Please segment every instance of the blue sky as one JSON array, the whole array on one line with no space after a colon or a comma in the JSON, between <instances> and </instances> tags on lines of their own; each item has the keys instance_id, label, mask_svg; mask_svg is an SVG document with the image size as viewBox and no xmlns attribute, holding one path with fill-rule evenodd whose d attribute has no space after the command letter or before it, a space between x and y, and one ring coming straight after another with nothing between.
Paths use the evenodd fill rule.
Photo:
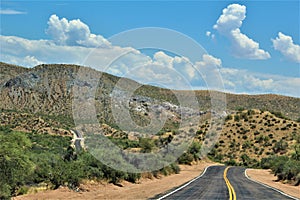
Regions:
<instances>
[{"instance_id":1,"label":"blue sky","mask_svg":"<svg viewBox=\"0 0 300 200\"><path fill-rule=\"evenodd\" d=\"M207 52L210 57L203 58L201 66L207 65L208 61L219 69L224 83L224 91L236 93L247 93L251 94L264 93L274 93L300 97L299 85L300 65L299 50L300 1L151 1L111 1L56 1L1 1L0 30L1 39L0 43L1 47L0 56L1 61L32 67L40 63L81 63L71 56L77 54L76 46L86 48L94 48L94 44L112 45L104 42L113 35L130 29L146 27L159 27L171 29L186 35L200 44ZM175 55L166 54L150 55L145 56L153 56L151 63L162 64L168 59L173 68L187 75L189 70L185 61L180 60L181 65L174 65L175 59L170 59ZM65 48L72 49L73 54L66 54L61 58L42 51L34 50L28 48L33 44L44 49L49 47L40 41L53 43L61 52ZM79 19L76 28L67 33L56 26L61 28L62 18L66 19L67 23ZM86 36L93 39L82 39L82 44L73 39L79 37L80 26L90 29L87 34L91 34L95 36ZM116 66L108 72L118 75L128 74L128 65L125 73ZM187 77L191 82L194 88L203 88L202 82L197 85L196 77ZM135 54L132 59L125 62L132 65L137 59ZM137 60L149 62L148 58L142 56ZM143 77L138 76L137 80L143 82ZM172 88L172 82L170 78L170 83L165 85ZM65 40L61 38L60 34L64 34ZM10 39L16 41L11 44ZM53 21L49 24L51 16ZM23 51L19 50L21 44Z\"/></svg>"}]
</instances>

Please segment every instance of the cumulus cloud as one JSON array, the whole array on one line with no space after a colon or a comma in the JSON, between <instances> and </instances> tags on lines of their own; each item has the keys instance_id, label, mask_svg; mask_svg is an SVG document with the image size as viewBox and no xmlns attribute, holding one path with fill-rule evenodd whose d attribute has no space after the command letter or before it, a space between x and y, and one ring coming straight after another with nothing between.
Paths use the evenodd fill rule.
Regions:
<instances>
[{"instance_id":1,"label":"cumulus cloud","mask_svg":"<svg viewBox=\"0 0 300 200\"><path fill-rule=\"evenodd\" d=\"M300 63L300 46L296 44L294 44L292 37L279 32L278 35L279 36L275 38L277 39L272 39L274 49L279 51L289 60L293 62Z\"/></svg>"},{"instance_id":2,"label":"cumulus cloud","mask_svg":"<svg viewBox=\"0 0 300 200\"><path fill-rule=\"evenodd\" d=\"M227 92L238 93L249 93L253 94L262 93L268 93L283 94L293 96L300 97L299 90L300 78L296 78L252 73L248 71L221 67L222 63L221 59L208 54L203 54L201 61L191 63L188 58L176 56L172 57L161 51L155 53L152 58L131 47L125 48L114 46L110 48L98 48L57 45L53 41L43 40L30 40L13 36L0 36L1 54L1 61L31 67L41 63L65 63L80 64L92 67L98 70L108 72L117 75L131 78L142 83L155 83L158 85L174 89L188 89L195 88L208 89L202 79L210 81L209 89L216 89L220 90L219 84L214 85L215 79L211 80L210 76L215 78L214 73L220 73L224 85ZM86 55L89 55L89 59L85 61Z\"/></svg>"},{"instance_id":3,"label":"cumulus cloud","mask_svg":"<svg viewBox=\"0 0 300 200\"><path fill-rule=\"evenodd\" d=\"M164 51L159 51L154 53L153 57L147 56L139 52L130 52L119 58L112 64L109 70L115 74L118 73L123 73L118 75L127 77L133 79L142 83L148 83L160 86L174 89L175 88L188 88L188 82L195 79L196 74L195 69L189 59L184 57L176 56L172 57L163 52Z\"/></svg>"},{"instance_id":4,"label":"cumulus cloud","mask_svg":"<svg viewBox=\"0 0 300 200\"><path fill-rule=\"evenodd\" d=\"M52 36L53 40L56 44L63 45L67 45L76 46L76 45L88 47L110 46L110 44L104 37L100 35L96 35L91 33L89 27L78 19L69 21L65 18L59 19L59 17L55 15L52 15L49 19L48 24L48 28L45 32L51 36Z\"/></svg>"},{"instance_id":5,"label":"cumulus cloud","mask_svg":"<svg viewBox=\"0 0 300 200\"><path fill-rule=\"evenodd\" d=\"M163 81L163 85L166 87L175 88L180 88L180 80L177 78L189 80L195 78L195 70L190 62L187 58L177 56L171 57L161 51L155 53L152 58L131 47L125 47L112 46L109 48L100 48L76 46L57 45L54 41L46 40L30 40L14 36L0 36L1 54L1 61L24 66L31 67L43 63L68 63L89 66L100 71L104 71L119 76L124 76L133 79L142 83L157 83Z\"/></svg>"},{"instance_id":6,"label":"cumulus cloud","mask_svg":"<svg viewBox=\"0 0 300 200\"><path fill-rule=\"evenodd\" d=\"M0 9L0 15L15 15L24 14L28 14L25 12L19 11L12 9Z\"/></svg>"},{"instance_id":7,"label":"cumulus cloud","mask_svg":"<svg viewBox=\"0 0 300 200\"><path fill-rule=\"evenodd\" d=\"M194 63L197 70L200 74L201 79L199 80L203 82L202 85L211 87L210 88L210 89L222 91L224 89L222 80L221 79L219 68L220 70L222 63L221 59L220 59L208 54L203 54L202 56L202 60Z\"/></svg>"},{"instance_id":8,"label":"cumulus cloud","mask_svg":"<svg viewBox=\"0 0 300 200\"><path fill-rule=\"evenodd\" d=\"M42 64L43 62L40 61L33 56L18 57L9 55L1 55L1 61L4 62L9 62L7 63L23 66L29 66Z\"/></svg>"},{"instance_id":9,"label":"cumulus cloud","mask_svg":"<svg viewBox=\"0 0 300 200\"><path fill-rule=\"evenodd\" d=\"M0 42L1 50L0 54L1 61L30 67L43 63L67 63L78 64L92 67L98 70L107 72L116 75L131 78L142 83L148 83L174 89L188 89L195 88L224 90L220 86L220 82L223 82L227 91L237 93L270 93L283 94L300 97L298 86L300 85L300 78L254 74L244 70L240 70L229 68L222 68L222 60L208 54L203 54L201 60L196 62L191 62L188 58L180 56L171 56L162 51L155 52L153 57L143 54L139 50L129 47L110 46L84 45L78 41L87 41L92 37L88 26L79 21L74 22L53 17L57 28L52 30L54 35L53 40L29 40L24 38L13 36L0 36ZM223 80L216 80L216 73L220 74ZM73 26L78 28L69 28L67 32L63 27L69 26ZM70 29L76 32L77 37L70 33ZM210 81L208 85L204 81ZM79 34L78 32L84 32Z\"/></svg>"},{"instance_id":10,"label":"cumulus cloud","mask_svg":"<svg viewBox=\"0 0 300 200\"><path fill-rule=\"evenodd\" d=\"M17 64L16 61L22 59L33 57L40 63L59 63L82 64L96 68L97 66L101 71L106 66L119 55L130 50L132 48L123 48L116 46L109 48L95 48L78 46L74 46L58 45L54 42L49 40L30 40L14 36L0 36L1 56L1 60L4 62L13 63ZM28 58L26 63L20 62L20 65L28 67L33 67L38 63L32 59L32 63L31 64ZM88 61L84 62L88 54L90 56Z\"/></svg>"},{"instance_id":11,"label":"cumulus cloud","mask_svg":"<svg viewBox=\"0 0 300 200\"><path fill-rule=\"evenodd\" d=\"M300 78L293 77L289 77L277 75L263 74L250 72L246 70L243 70L231 68L221 68L220 71L223 80L224 86L226 91L234 93L262 94L267 93L279 94L291 96L300 97L300 92L298 87L300 84Z\"/></svg>"},{"instance_id":12,"label":"cumulus cloud","mask_svg":"<svg viewBox=\"0 0 300 200\"><path fill-rule=\"evenodd\" d=\"M155 64L173 69L177 71L182 75L183 75L185 79L190 80L194 78L195 78L195 69L193 65L189 59L185 57L174 56L174 57L169 56L165 53L162 51L158 51L160 52L156 52L153 57L153 64Z\"/></svg>"},{"instance_id":13,"label":"cumulus cloud","mask_svg":"<svg viewBox=\"0 0 300 200\"><path fill-rule=\"evenodd\" d=\"M203 54L202 57L202 61L197 62L196 64L201 67L213 66L220 67L221 67L222 62L221 59L220 59L208 54Z\"/></svg>"},{"instance_id":14,"label":"cumulus cloud","mask_svg":"<svg viewBox=\"0 0 300 200\"><path fill-rule=\"evenodd\" d=\"M162 51L158 51L160 52L156 52L153 57L155 63L156 62L158 64L160 64L170 68L172 68L174 59L174 57L169 56Z\"/></svg>"},{"instance_id":15,"label":"cumulus cloud","mask_svg":"<svg viewBox=\"0 0 300 200\"><path fill-rule=\"evenodd\" d=\"M243 21L246 17L246 6L237 4L231 4L224 9L222 14L217 21L217 23L212 27L215 29L221 34L229 38L232 44L232 51L233 55L240 58L253 59L257 59L261 60L270 58L270 54L264 50L260 49L259 44L240 31L240 27L242 26Z\"/></svg>"}]
</instances>

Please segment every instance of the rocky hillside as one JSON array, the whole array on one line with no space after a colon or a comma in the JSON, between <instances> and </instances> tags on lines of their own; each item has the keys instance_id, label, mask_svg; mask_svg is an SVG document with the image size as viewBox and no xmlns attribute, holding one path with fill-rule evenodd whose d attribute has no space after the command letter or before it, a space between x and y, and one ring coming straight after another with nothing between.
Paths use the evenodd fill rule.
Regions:
<instances>
[{"instance_id":1,"label":"rocky hillside","mask_svg":"<svg viewBox=\"0 0 300 200\"><path fill-rule=\"evenodd\" d=\"M32 113L41 113L47 115L52 115L72 116L72 108L73 90L74 86L82 88L89 88L88 82L83 79L76 78L79 66L58 64L54 65L40 65L30 69L4 63L0 63L1 76L0 95L1 102L0 109L7 110L14 110ZM299 118L300 108L300 99L296 98L276 95L242 95L226 94L227 100L227 107L229 111L241 109L253 109L257 108L262 110L275 111L280 111L285 116L295 120ZM101 76L95 98L98 103L98 111L107 112L106 108L110 102L109 96L114 88L119 78L108 74L99 72L89 68L84 68L85 73L97 77ZM144 86L141 87L134 93L138 96L133 98L140 98L149 97L151 99L170 102L177 105L177 100L174 94L169 90L159 88L151 86ZM200 110L205 111L209 110L211 105L209 91L196 91L197 98L201 107ZM139 84L130 80L126 80L124 85ZM181 95L186 95L183 90Z\"/></svg>"},{"instance_id":2,"label":"rocky hillside","mask_svg":"<svg viewBox=\"0 0 300 200\"><path fill-rule=\"evenodd\" d=\"M0 81L1 85L6 82L12 78L13 78L19 75L20 74L25 73L31 69L21 67L19 66L8 64L1 62L0 63Z\"/></svg>"}]
</instances>

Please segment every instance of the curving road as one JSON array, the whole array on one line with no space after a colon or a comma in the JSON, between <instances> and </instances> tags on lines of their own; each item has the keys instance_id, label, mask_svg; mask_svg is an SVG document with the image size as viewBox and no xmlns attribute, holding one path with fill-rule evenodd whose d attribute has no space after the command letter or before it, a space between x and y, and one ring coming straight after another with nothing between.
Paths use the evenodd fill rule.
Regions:
<instances>
[{"instance_id":1,"label":"curving road","mask_svg":"<svg viewBox=\"0 0 300 200\"><path fill-rule=\"evenodd\" d=\"M273 200L276 199L280 200L283 199L293 199L281 194L278 192L259 184L252 181L245 177L245 169L240 167L231 167L228 171L228 172L227 176L231 183L231 184L235 190L237 197L237 199L249 200L252 199L250 200L258 199L256 200L267 199Z\"/></svg>"},{"instance_id":2,"label":"curving road","mask_svg":"<svg viewBox=\"0 0 300 200\"><path fill-rule=\"evenodd\" d=\"M241 199L262 200L260 199L269 200L284 200L293 199L278 192L272 189L259 184L252 181L245 177L245 168L237 167L216 166L212 166L207 168L206 172L202 176L187 184L181 187L176 190L164 195L160 195L160 199L200 199L211 200L209 199L218 200L229 200Z\"/></svg>"}]
</instances>

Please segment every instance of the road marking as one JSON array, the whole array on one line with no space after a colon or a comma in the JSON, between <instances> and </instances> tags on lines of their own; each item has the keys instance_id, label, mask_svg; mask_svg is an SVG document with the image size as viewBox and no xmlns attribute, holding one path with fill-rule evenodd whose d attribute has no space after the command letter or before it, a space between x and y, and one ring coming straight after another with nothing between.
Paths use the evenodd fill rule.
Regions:
<instances>
[{"instance_id":1,"label":"road marking","mask_svg":"<svg viewBox=\"0 0 300 200\"><path fill-rule=\"evenodd\" d=\"M161 200L171 195L180 190L184 188L190 184L204 175L209 167L212 167L210 166L209 166L205 168L201 175L196 177L182 186L178 188L173 191L172 191L169 193L168 193L161 197L156 200Z\"/></svg>"},{"instance_id":2,"label":"road marking","mask_svg":"<svg viewBox=\"0 0 300 200\"><path fill-rule=\"evenodd\" d=\"M229 193L229 200L236 200L236 194L234 189L227 177L227 172L230 167L227 167L224 171L223 177L227 186Z\"/></svg>"},{"instance_id":3,"label":"road marking","mask_svg":"<svg viewBox=\"0 0 300 200\"><path fill-rule=\"evenodd\" d=\"M283 195L295 200L300 200L300 199L297 198L292 196L285 193L280 190L265 184L250 178L247 174L247 170L249 169L246 169L244 173L246 178L251 181L259 184L266 187L271 189L277 192L278 192Z\"/></svg>"}]
</instances>

